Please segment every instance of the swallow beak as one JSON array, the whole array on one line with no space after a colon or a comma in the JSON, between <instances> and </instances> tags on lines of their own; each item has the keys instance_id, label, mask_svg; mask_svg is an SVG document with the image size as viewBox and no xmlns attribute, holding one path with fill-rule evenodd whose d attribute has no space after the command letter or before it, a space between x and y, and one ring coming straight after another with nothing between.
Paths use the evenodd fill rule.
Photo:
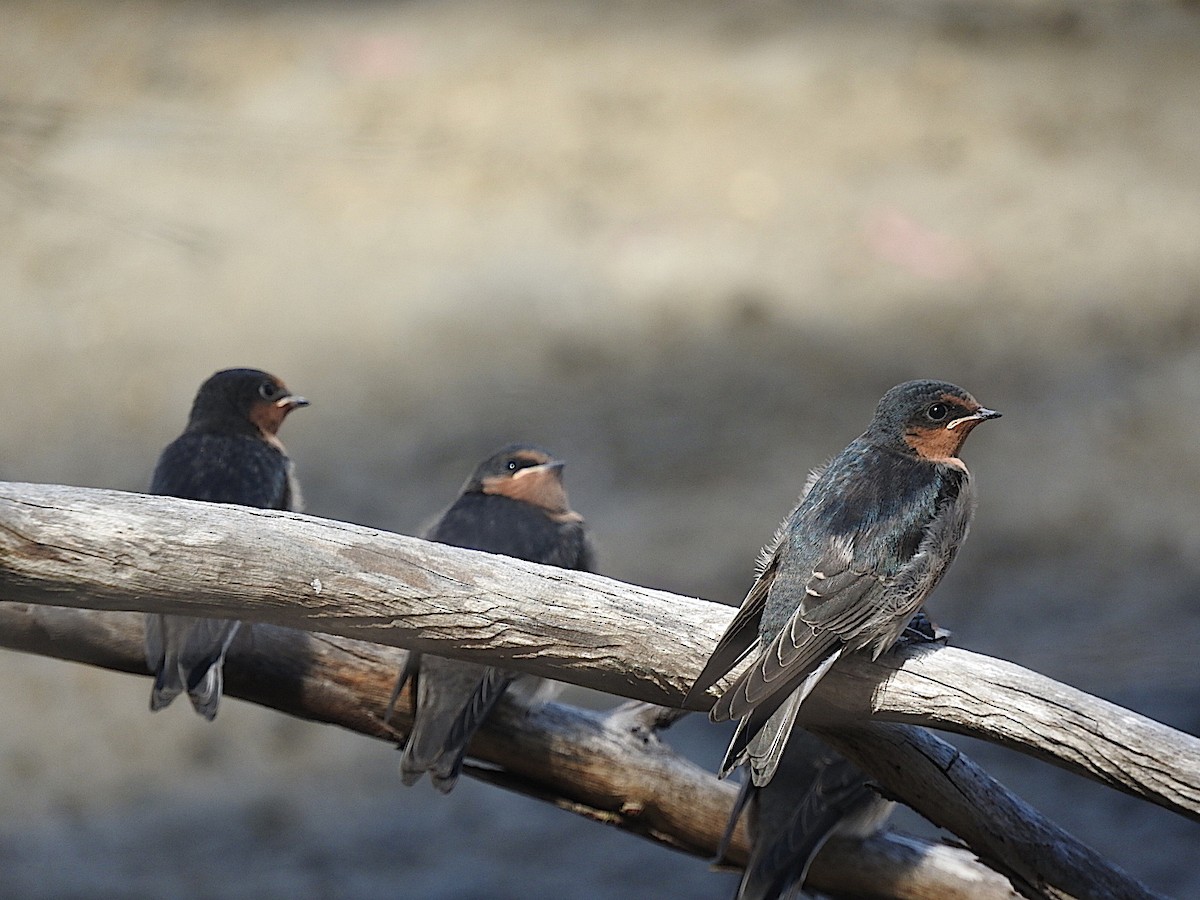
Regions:
<instances>
[{"instance_id":1,"label":"swallow beak","mask_svg":"<svg viewBox=\"0 0 1200 900\"><path fill-rule=\"evenodd\" d=\"M310 401L301 396L295 395L287 395L276 401L274 405L279 408L289 411L310 405Z\"/></svg>"},{"instance_id":2,"label":"swallow beak","mask_svg":"<svg viewBox=\"0 0 1200 900\"><path fill-rule=\"evenodd\" d=\"M971 427L980 422L1001 417L1001 412L981 407L970 415L958 418L946 424L946 430L953 430L962 425L967 425Z\"/></svg>"},{"instance_id":3,"label":"swallow beak","mask_svg":"<svg viewBox=\"0 0 1200 900\"><path fill-rule=\"evenodd\" d=\"M561 480L565 463L561 461L553 461L541 464L520 469L513 473L514 479L532 476L536 477L544 475L551 475Z\"/></svg>"}]
</instances>

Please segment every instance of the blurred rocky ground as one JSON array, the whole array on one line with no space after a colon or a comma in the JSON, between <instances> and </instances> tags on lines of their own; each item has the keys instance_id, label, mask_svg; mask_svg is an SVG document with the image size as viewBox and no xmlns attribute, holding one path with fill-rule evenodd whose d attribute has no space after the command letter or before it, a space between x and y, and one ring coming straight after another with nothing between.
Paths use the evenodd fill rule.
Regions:
<instances>
[{"instance_id":1,"label":"blurred rocky ground","mask_svg":"<svg viewBox=\"0 0 1200 900\"><path fill-rule=\"evenodd\" d=\"M593 526L606 575L736 604L749 583L753 559L813 467L860 432L884 389L906 377L946 377L1006 414L967 447L981 498L974 534L930 606L959 646L1007 658L1186 730L1200 733L1200 527L1200 17L1190 4L972 1L679 3L65 3L6 2L0 36L0 478L144 490L159 449L179 432L198 382L229 364L267 367L314 402L284 427L313 513L411 533L447 504L477 459L509 439L540 441L566 459L571 498ZM148 681L2 652L0 675L0 897L726 897L734 877L557 810L464 781L449 798L400 786L389 747L230 701L212 726L178 707L151 718ZM1039 808L1162 892L1200 895L1196 825L1015 754L966 742L968 750ZM690 719L673 738L704 764L716 764L727 733Z\"/></svg>"}]
</instances>

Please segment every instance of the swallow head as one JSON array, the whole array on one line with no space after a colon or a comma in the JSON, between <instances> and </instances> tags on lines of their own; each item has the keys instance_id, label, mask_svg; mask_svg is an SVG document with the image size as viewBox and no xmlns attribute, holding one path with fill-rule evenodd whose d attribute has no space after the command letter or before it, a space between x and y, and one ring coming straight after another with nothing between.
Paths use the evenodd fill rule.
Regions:
<instances>
[{"instance_id":1,"label":"swallow head","mask_svg":"<svg viewBox=\"0 0 1200 900\"><path fill-rule=\"evenodd\" d=\"M292 393L280 379L261 370L245 368L220 370L204 382L197 393L189 420L189 427L219 425L235 428L249 423L265 436L272 437L277 433L283 421L292 410L309 405L309 400Z\"/></svg>"},{"instance_id":2,"label":"swallow head","mask_svg":"<svg viewBox=\"0 0 1200 900\"><path fill-rule=\"evenodd\" d=\"M970 431L981 422L1000 417L1001 413L984 407L968 392L957 386L946 382L922 380L903 383L889 390L880 401L867 434L885 445L934 461L956 460Z\"/></svg>"},{"instance_id":3,"label":"swallow head","mask_svg":"<svg viewBox=\"0 0 1200 900\"><path fill-rule=\"evenodd\" d=\"M463 493L479 493L502 496L537 507L556 518L576 515L571 511L563 479L564 462L556 459L545 450L531 445L511 444L491 455L479 465L463 489Z\"/></svg>"}]
</instances>

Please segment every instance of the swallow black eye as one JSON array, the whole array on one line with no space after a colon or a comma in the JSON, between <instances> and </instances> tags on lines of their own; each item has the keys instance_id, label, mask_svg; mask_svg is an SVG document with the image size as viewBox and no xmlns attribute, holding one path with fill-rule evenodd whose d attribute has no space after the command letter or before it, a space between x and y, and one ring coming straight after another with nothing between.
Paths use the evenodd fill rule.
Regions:
<instances>
[{"instance_id":1,"label":"swallow black eye","mask_svg":"<svg viewBox=\"0 0 1200 900\"><path fill-rule=\"evenodd\" d=\"M258 390L259 395L264 399L269 400L274 400L282 392L276 385L270 382L263 382L260 386Z\"/></svg>"},{"instance_id":2,"label":"swallow black eye","mask_svg":"<svg viewBox=\"0 0 1200 900\"><path fill-rule=\"evenodd\" d=\"M929 407L926 414L931 421L941 421L945 419L949 412L948 407L942 403L935 403Z\"/></svg>"},{"instance_id":3,"label":"swallow black eye","mask_svg":"<svg viewBox=\"0 0 1200 900\"><path fill-rule=\"evenodd\" d=\"M506 469L511 472L514 472L520 468L518 461L514 459L510 459L506 464Z\"/></svg>"}]
</instances>

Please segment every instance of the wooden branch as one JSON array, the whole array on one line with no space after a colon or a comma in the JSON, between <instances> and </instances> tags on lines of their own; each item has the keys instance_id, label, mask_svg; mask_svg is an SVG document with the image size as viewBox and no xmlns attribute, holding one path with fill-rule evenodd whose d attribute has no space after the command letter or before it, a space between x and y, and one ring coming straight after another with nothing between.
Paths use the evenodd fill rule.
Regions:
<instances>
[{"instance_id":1,"label":"wooden branch","mask_svg":"<svg viewBox=\"0 0 1200 900\"><path fill-rule=\"evenodd\" d=\"M590 576L452 548L374 530L290 514L65 487L0 484L0 598L88 607L227 616L316 630L504 665L651 702L677 704L731 615L730 608ZM1098 760L1107 754L1128 765L1129 778L1106 780L1185 814L1199 815L1200 741L1009 665L1005 677L1025 688L1022 706L1006 707L994 701L986 681L973 676L974 654L925 678L921 669L960 650L894 653L883 666L856 659L835 667L806 707L804 722L835 731L871 717L940 724L1044 755L1085 774L1111 771ZM968 829L973 849L1008 872L1021 873L1023 888L1038 895L1094 894L1096 856L1061 832L1031 861L1021 854L1047 836L1046 822L1028 818L1022 804L990 780L978 788L1020 832L1017 837L983 828ZM1077 740L1068 755L1055 752L1063 703L1082 703L1081 717L1104 723L1097 741ZM864 752L864 766L892 793L908 802L913 786L880 759ZM960 808L931 811L938 824L970 823L975 815L957 788L941 792L939 800ZM957 700L947 683L972 695L981 721L967 722L949 710ZM1023 716L1037 703L1056 712L1038 715L1025 730L997 729L995 720ZM1146 896L1145 889L1116 870L1105 871L1130 896ZM914 714L914 704L927 704L944 716ZM1163 752L1148 761L1141 750L1149 743ZM940 742L943 757L957 752Z\"/></svg>"},{"instance_id":2,"label":"wooden branch","mask_svg":"<svg viewBox=\"0 0 1200 900\"><path fill-rule=\"evenodd\" d=\"M1027 897L1086 897L1095 900L1130 900L1157 896L1006 790L956 748L919 727L892 724L815 732L862 768L875 774L887 770L893 774L884 781L885 790L903 786L894 796L964 840L985 862L1010 876L1014 885Z\"/></svg>"},{"instance_id":3,"label":"wooden branch","mask_svg":"<svg viewBox=\"0 0 1200 900\"><path fill-rule=\"evenodd\" d=\"M713 856L736 790L674 753L652 730L663 719L655 711L626 706L608 715L555 704L530 713L503 703L471 744L471 754L492 767L466 766L467 774L551 802L563 808L702 857ZM380 739L398 741L410 727L408 696L402 698L391 726L381 718L404 652L348 639L258 624L251 642L236 642L226 663L226 693L310 720L334 724ZM1009 900L1016 896L1007 880L965 851L886 832L864 841L831 839L813 864L809 884L834 895L915 900ZM142 615L0 603L0 646L145 675ZM739 830L729 856L731 862L744 863L747 852L745 828Z\"/></svg>"},{"instance_id":4,"label":"wooden branch","mask_svg":"<svg viewBox=\"0 0 1200 900\"><path fill-rule=\"evenodd\" d=\"M349 524L291 514L109 491L0 482L0 599L111 610L140 610L235 617L503 665L651 703L677 707L732 614L730 607L578 573L445 546ZM1200 821L1200 740L1010 663L952 648L915 648L888 654L875 663L858 655L839 662L805 707L801 721L826 726L872 718L943 728L1019 749Z\"/></svg>"},{"instance_id":5,"label":"wooden branch","mask_svg":"<svg viewBox=\"0 0 1200 900\"><path fill-rule=\"evenodd\" d=\"M289 513L110 491L0 483L0 599L94 609L129 610L239 618L498 664L648 702L676 706L696 665L708 652L731 612L720 605L628 585L605 578L442 545L350 524ZM678 661L687 660L686 675L678 671Z\"/></svg>"},{"instance_id":6,"label":"wooden branch","mask_svg":"<svg viewBox=\"0 0 1200 900\"><path fill-rule=\"evenodd\" d=\"M821 694L809 715L841 723L870 709L881 720L927 726L979 738L1017 749L1200 822L1200 739L1008 662L957 648L919 646L883 656L875 663L860 655L847 658L836 667L838 677Z\"/></svg>"}]
</instances>

